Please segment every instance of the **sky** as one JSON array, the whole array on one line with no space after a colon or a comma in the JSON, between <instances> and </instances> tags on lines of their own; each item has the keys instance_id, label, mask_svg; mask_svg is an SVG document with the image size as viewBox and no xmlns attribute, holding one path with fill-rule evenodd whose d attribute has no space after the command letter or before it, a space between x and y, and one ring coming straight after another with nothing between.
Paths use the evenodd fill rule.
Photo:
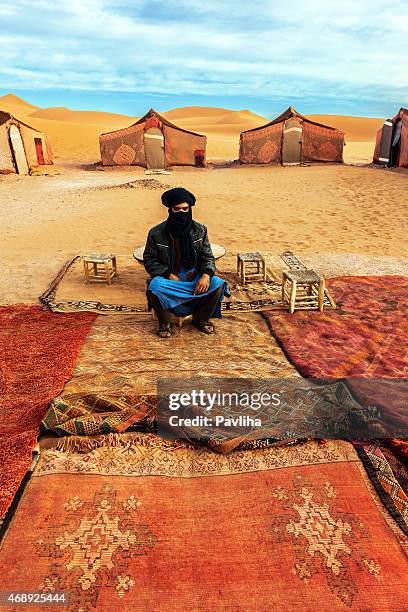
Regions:
<instances>
[{"instance_id":1,"label":"sky","mask_svg":"<svg viewBox=\"0 0 408 612\"><path fill-rule=\"evenodd\" d=\"M120 0L4 0L0 5L0 95L12 92L39 106L65 106L75 109L110 111L138 117L152 106L160 112L186 105L216 106L238 110L249 109L267 117L275 116L291 105L304 114L319 113L383 117L392 115L402 106L408 106L408 2L404 0L389 1L381 0L323 0Z\"/></svg>"}]
</instances>

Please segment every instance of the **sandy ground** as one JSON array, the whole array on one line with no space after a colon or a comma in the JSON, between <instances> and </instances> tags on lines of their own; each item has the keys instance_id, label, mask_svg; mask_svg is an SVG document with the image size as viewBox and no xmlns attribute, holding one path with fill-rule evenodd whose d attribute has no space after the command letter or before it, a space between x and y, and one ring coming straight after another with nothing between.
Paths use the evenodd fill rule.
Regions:
<instances>
[{"instance_id":1,"label":"sandy ground","mask_svg":"<svg viewBox=\"0 0 408 612\"><path fill-rule=\"evenodd\" d=\"M229 254L249 250L263 250L278 253L289 248L299 256L320 253L407 257L408 172L394 172L368 167L329 165L299 167L246 167L191 169L177 169L169 175L153 177L166 186L184 186L195 193L198 201L193 216L207 225L211 241L225 246ZM120 255L130 254L136 246L143 245L148 229L166 217L166 209L159 203L162 189L130 188L126 183L146 178L143 169L123 169L87 170L54 167L54 176L4 176L0 178L0 210L1 252L0 298L2 303L35 302L64 262L73 255L91 252L114 252Z\"/></svg>"},{"instance_id":2,"label":"sandy ground","mask_svg":"<svg viewBox=\"0 0 408 612\"><path fill-rule=\"evenodd\" d=\"M222 167L218 161L237 159L240 132L264 124L268 120L247 110L235 111L217 108L186 107L163 114L181 127L208 134L208 155L215 165L205 169L175 169L171 174L155 177L165 186L185 186L196 194L198 202L194 210L195 218L207 224L211 241L225 246L229 254L250 250L279 253L287 249L293 250L299 257L325 253L331 257L329 268L341 273L341 265L333 265L336 254L347 254L344 269L357 269L352 255L407 257L407 171L397 172L368 167L372 157L376 130L382 125L382 119L315 115L313 120L346 130L345 160L348 165L320 165L296 167ZM131 125L138 118L94 111L75 111L61 107L41 109L12 94L0 97L0 108L8 111L32 126L47 133L51 140L55 156L55 165L41 168L48 176L0 176L0 216L1 248L0 303L35 302L67 259L77 254L111 251L128 258L135 247L143 244L149 228L165 218L166 212L159 201L162 189L130 188L128 182L146 178L142 168L98 168L94 165L99 159L98 134ZM380 270L406 269L390 260L370 264L367 259L367 273L376 267Z\"/></svg>"}]
</instances>

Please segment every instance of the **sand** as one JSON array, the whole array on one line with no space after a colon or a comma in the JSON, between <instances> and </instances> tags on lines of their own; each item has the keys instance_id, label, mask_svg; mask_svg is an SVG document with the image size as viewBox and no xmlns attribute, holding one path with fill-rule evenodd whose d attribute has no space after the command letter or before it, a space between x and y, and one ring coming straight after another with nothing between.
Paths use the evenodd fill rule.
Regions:
<instances>
[{"instance_id":1,"label":"sand","mask_svg":"<svg viewBox=\"0 0 408 612\"><path fill-rule=\"evenodd\" d=\"M346 130L345 160L352 165L318 165L287 168L279 167L214 166L204 169L180 168L158 178L167 186L183 185L197 194L198 202L193 216L208 225L210 240L225 246L229 254L247 250L259 250L276 253L290 248L301 257L324 253L328 255L328 271L333 268L333 257L343 254L346 272L358 254L362 273L376 270L403 271L405 264L388 259L372 264L369 257L404 258L407 254L406 226L408 173L383 170L367 166L372 156L375 132L382 120L318 115L314 119ZM0 97L0 106L51 136L57 164L41 169L50 176L0 176L0 229L2 237L0 288L0 303L35 302L64 262L76 254L112 251L127 258L135 247L144 244L147 229L164 219L166 211L160 204L160 189L128 188L127 183L146 177L142 168L97 168L93 163L99 159L98 134L133 123L136 118L90 111L73 111L64 108L40 109L13 95ZM168 118L183 127L208 134L209 158L227 160L237 158L240 131L262 124L268 120L247 110L236 111L198 107L188 107L167 112ZM335 271L341 273L342 266L338 264Z\"/></svg>"},{"instance_id":2,"label":"sand","mask_svg":"<svg viewBox=\"0 0 408 612\"><path fill-rule=\"evenodd\" d=\"M173 186L182 185L195 192L198 201L194 211L195 218L207 224L211 241L225 246L229 254L249 250L262 250L278 253L289 248L300 256L320 253L374 256L405 257L407 252L406 215L407 173L397 173L366 167L320 165L293 168L275 167L262 168L236 167L230 168L177 170L159 177L162 184ZM0 224L2 235L2 270L0 280L0 298L2 303L35 302L64 262L73 255L94 252L115 252L119 256L128 255L138 246L144 244L147 229L165 218L166 212L160 202L161 189L131 188L122 185L145 177L143 169L91 171L62 168L61 174L53 176L7 176L0 179Z\"/></svg>"}]
</instances>

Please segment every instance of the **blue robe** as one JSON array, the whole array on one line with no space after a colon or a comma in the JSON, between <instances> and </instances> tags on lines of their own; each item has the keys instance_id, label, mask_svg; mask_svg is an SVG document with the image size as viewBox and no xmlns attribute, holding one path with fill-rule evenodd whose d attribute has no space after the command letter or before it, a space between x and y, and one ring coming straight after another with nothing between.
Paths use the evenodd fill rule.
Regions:
<instances>
[{"instance_id":1,"label":"blue robe","mask_svg":"<svg viewBox=\"0 0 408 612\"><path fill-rule=\"evenodd\" d=\"M154 277L148 284L148 290L153 292L159 300L163 308L170 311L177 316L186 316L194 312L197 300L222 287L223 289L220 296L220 299L213 313L212 317L217 318L221 318L221 303L225 295L230 298L230 291L227 282L217 276L213 276L210 280L210 284L209 288L205 293L199 294L194 294L195 287L201 275L196 273L192 281L184 281L188 273L192 271L197 272L194 268L191 270L185 270L181 268L178 274L180 281L175 281L159 276Z\"/></svg>"}]
</instances>

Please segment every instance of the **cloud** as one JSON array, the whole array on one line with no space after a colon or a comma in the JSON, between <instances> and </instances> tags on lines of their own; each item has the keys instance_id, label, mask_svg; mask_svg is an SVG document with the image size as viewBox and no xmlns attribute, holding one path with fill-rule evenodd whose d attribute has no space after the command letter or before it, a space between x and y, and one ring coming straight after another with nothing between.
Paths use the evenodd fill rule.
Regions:
<instances>
[{"instance_id":1,"label":"cloud","mask_svg":"<svg viewBox=\"0 0 408 612\"><path fill-rule=\"evenodd\" d=\"M405 2L397 0L391 4L381 0L343 0L341 4L323 0L294 0L289 4L283 0L224 3L217 0L168 0L164 2L141 0L61 0L57 3L46 0L16 0L11 7L0 7L4 35L0 35L0 77L7 89L58 88L78 90L168 93L235 96L282 97L299 96L353 99L382 97L402 103L408 96L408 72L405 67L408 50L408 16Z\"/></svg>"}]
</instances>

